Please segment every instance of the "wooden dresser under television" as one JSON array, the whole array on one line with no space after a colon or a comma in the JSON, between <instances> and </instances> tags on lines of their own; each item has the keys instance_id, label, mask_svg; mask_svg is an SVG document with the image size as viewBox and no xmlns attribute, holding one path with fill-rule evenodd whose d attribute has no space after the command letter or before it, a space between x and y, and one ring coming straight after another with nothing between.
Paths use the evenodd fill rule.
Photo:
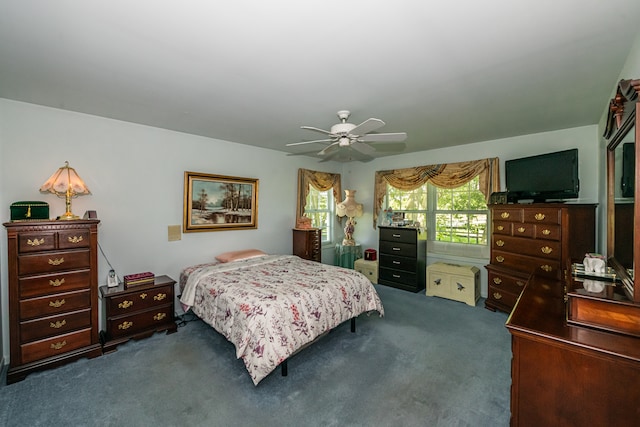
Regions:
<instances>
[{"instance_id":1,"label":"wooden dresser under television","mask_svg":"<svg viewBox=\"0 0 640 427\"><path fill-rule=\"evenodd\" d=\"M7 375L7 384L21 380L31 372L56 366L84 357L95 357L102 354L98 331L97 236L98 220L79 220L61 221L33 221L5 223L8 237L8 272L10 348L10 365Z\"/></svg>"},{"instance_id":2,"label":"wooden dresser under television","mask_svg":"<svg viewBox=\"0 0 640 427\"><path fill-rule=\"evenodd\" d=\"M533 274L556 279L565 278L565 271L572 262L582 262L586 253L595 251L595 204L545 203L534 203L530 204L504 204L490 205L492 224L490 264L486 266L488 273L488 295L484 306L493 311L497 309L506 312L511 312L529 276Z\"/></svg>"}]
</instances>

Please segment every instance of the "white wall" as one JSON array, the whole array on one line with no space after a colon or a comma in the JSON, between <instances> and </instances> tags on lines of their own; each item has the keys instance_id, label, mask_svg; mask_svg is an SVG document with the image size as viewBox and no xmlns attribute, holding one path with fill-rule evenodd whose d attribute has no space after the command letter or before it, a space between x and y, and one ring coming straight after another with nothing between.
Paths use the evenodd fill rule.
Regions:
<instances>
[{"instance_id":1,"label":"white wall","mask_svg":"<svg viewBox=\"0 0 640 427\"><path fill-rule=\"evenodd\" d=\"M82 216L87 209L96 210L101 221L99 228L99 243L119 275L145 271L169 275L177 280L181 269L189 265L213 260L215 255L224 251L254 247L273 253L292 253L292 229L295 224L295 203L298 167L318 169L318 160L301 156L289 157L284 153L83 114L0 99L0 184L0 221L10 221L9 204L21 200L44 200L50 204L50 215L54 217L64 213L64 199L39 193L39 188L50 175L68 160L88 186L93 195L73 199L73 213ZM258 229L252 230L186 233L180 241L168 242L167 226L183 224L183 179L185 170L259 179L258 204ZM8 306L6 232L3 228L0 244L0 255L3 349L8 359ZM99 282L105 284L108 267L103 257L99 254ZM340 172L343 165L326 163L321 169L329 172Z\"/></svg>"}]
</instances>

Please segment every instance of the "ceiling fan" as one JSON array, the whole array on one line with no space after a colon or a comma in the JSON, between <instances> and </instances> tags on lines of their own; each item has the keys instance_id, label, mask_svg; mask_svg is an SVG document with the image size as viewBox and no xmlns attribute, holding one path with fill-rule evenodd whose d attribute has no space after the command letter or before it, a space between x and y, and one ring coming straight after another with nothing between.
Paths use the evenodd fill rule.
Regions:
<instances>
[{"instance_id":1,"label":"ceiling fan","mask_svg":"<svg viewBox=\"0 0 640 427\"><path fill-rule=\"evenodd\" d=\"M323 143L328 145L320 151L314 154L324 157L323 162L338 155L341 150L347 148L355 150L358 155L354 156L344 155L338 156L338 160L346 161L353 160L367 161L373 159L378 150L367 143L390 142L403 142L407 137L406 132L390 133L370 133L385 125L384 121L374 118L370 118L357 125L347 122L350 115L350 111L344 110L336 112L341 122L332 126L330 131L324 130L316 127L306 126L301 126L302 129L306 129L325 134L327 137L324 139L298 142L286 144L286 146L295 146L316 143ZM397 151L404 150L404 144L396 144Z\"/></svg>"}]
</instances>

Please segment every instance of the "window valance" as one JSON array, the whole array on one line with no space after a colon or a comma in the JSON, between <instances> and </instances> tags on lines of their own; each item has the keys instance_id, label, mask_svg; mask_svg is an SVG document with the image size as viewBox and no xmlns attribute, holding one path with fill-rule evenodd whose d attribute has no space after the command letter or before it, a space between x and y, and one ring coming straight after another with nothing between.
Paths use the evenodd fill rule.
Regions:
<instances>
[{"instance_id":1,"label":"window valance","mask_svg":"<svg viewBox=\"0 0 640 427\"><path fill-rule=\"evenodd\" d=\"M373 218L373 227L376 228L379 213L382 208L384 198L387 192L387 184L402 190L411 191L429 182L436 186L444 188L454 188L463 185L479 175L480 190L484 195L487 203L492 192L500 191L499 168L499 158L488 158L479 160L422 166L409 168L379 171L375 172Z\"/></svg>"},{"instance_id":2,"label":"window valance","mask_svg":"<svg viewBox=\"0 0 640 427\"><path fill-rule=\"evenodd\" d=\"M299 218L303 216L305 211L306 200L309 193L309 185L313 185L318 191L326 191L332 188L333 196L336 204L341 201L341 176L342 175L304 169L300 168L298 171L298 190L296 212L296 218Z\"/></svg>"}]
</instances>

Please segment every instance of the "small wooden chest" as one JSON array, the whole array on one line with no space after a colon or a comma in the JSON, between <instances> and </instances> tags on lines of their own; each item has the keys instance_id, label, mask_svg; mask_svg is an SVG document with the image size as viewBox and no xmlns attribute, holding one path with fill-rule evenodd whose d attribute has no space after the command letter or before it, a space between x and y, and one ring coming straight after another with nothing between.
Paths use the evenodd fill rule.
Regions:
<instances>
[{"instance_id":1,"label":"small wooden chest","mask_svg":"<svg viewBox=\"0 0 640 427\"><path fill-rule=\"evenodd\" d=\"M445 263L440 262L432 264L427 267L427 273L426 296L437 296L463 302L471 306L475 305L480 296L480 270L474 266Z\"/></svg>"}]
</instances>

